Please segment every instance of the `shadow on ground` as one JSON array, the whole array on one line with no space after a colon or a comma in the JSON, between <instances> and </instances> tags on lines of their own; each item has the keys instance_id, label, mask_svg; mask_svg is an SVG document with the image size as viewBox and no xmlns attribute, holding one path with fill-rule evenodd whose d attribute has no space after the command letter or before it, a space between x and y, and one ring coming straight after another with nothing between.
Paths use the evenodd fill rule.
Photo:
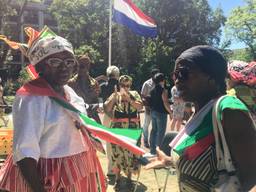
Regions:
<instances>
[{"instance_id":1,"label":"shadow on ground","mask_svg":"<svg viewBox=\"0 0 256 192\"><path fill-rule=\"evenodd\" d=\"M147 191L147 188L143 183L139 182L137 183L135 179L134 181L133 179L132 186L127 186L127 178L123 176L121 178L121 184L119 188L117 189L115 189L115 177L113 176L109 176L111 177L107 177L109 178L109 182L108 183L109 187L113 189L113 191L118 192L134 192L135 188L136 188L136 192L143 192ZM135 185L137 184L137 186Z\"/></svg>"}]
</instances>

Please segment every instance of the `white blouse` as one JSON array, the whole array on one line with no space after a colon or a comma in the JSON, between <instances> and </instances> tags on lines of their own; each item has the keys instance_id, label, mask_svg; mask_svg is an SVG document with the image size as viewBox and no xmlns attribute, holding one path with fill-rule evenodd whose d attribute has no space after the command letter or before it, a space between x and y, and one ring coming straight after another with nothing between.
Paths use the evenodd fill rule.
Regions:
<instances>
[{"instance_id":1,"label":"white blouse","mask_svg":"<svg viewBox=\"0 0 256 192\"><path fill-rule=\"evenodd\" d=\"M14 163L28 157L32 158L38 161L39 158L57 158L64 157L80 153L88 150L88 146L82 138L82 134L75 126L73 118L66 112L68 111L47 96L23 96L17 95L14 102L13 107L14 138L13 145L13 155ZM84 100L76 94L70 87L64 86L65 91L71 104L82 112L86 113Z\"/></svg>"}]
</instances>

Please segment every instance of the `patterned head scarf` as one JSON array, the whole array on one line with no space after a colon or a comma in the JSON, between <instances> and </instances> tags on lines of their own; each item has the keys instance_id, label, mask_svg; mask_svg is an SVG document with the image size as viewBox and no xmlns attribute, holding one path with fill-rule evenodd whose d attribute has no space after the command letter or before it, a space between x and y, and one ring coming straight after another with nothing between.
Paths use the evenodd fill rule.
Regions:
<instances>
[{"instance_id":1,"label":"patterned head scarf","mask_svg":"<svg viewBox=\"0 0 256 192\"><path fill-rule=\"evenodd\" d=\"M39 32L34 29L30 27L27 27L24 29L29 38L29 40L27 44L20 43L9 40L6 36L2 35L0 35L0 39L6 42L11 48L16 49L20 49L22 53L23 54L27 57L32 65L35 65L47 57L53 54L65 51L67 51L73 54L74 54L72 44L65 39L61 37L56 35L51 29L46 26Z\"/></svg>"},{"instance_id":2,"label":"patterned head scarf","mask_svg":"<svg viewBox=\"0 0 256 192\"><path fill-rule=\"evenodd\" d=\"M255 86L256 84L256 63L255 61L248 63L242 61L234 60L235 61L231 61L228 65L228 72L232 80L239 83L243 83L250 86Z\"/></svg>"}]
</instances>

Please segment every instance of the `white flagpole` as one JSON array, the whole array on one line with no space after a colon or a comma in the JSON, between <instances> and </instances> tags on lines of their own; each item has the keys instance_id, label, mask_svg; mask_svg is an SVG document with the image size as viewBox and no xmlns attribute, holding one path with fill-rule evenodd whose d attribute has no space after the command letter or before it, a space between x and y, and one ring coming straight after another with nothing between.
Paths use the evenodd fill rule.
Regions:
<instances>
[{"instance_id":1,"label":"white flagpole","mask_svg":"<svg viewBox=\"0 0 256 192\"><path fill-rule=\"evenodd\" d=\"M112 39L112 3L113 5L112 0L110 0L110 6L109 11L110 9L109 14L109 48L108 52L109 50L108 59L108 66L111 66L111 60L112 46L111 47Z\"/></svg>"}]
</instances>

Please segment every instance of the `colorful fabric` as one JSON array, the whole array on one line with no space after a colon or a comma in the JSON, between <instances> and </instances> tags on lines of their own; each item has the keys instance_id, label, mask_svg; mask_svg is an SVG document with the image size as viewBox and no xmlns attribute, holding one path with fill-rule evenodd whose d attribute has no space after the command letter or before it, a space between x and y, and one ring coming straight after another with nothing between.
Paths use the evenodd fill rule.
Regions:
<instances>
[{"instance_id":1,"label":"colorful fabric","mask_svg":"<svg viewBox=\"0 0 256 192\"><path fill-rule=\"evenodd\" d=\"M203 149L208 146L205 147L200 149L200 147L198 149L197 153L190 153L189 151L193 145L200 146L200 145L197 145L198 142L211 134L212 134L213 127L211 125L212 118L211 113L213 105L215 101L216 100L211 100L208 104L204 106L201 110L196 113L187 124L185 128L182 129L170 144L170 145L175 152L179 155L181 155L185 153L193 154L196 156L190 156L190 159L194 159L203 152ZM208 147L210 145L213 143L209 142Z\"/></svg>"},{"instance_id":2,"label":"colorful fabric","mask_svg":"<svg viewBox=\"0 0 256 192\"><path fill-rule=\"evenodd\" d=\"M230 109L235 109L243 111L248 112L248 108L246 106L241 100L237 99L237 97L233 96L228 96L223 99L222 100L219 105L220 113L225 109L229 108ZM221 114L218 116L222 117Z\"/></svg>"},{"instance_id":3,"label":"colorful fabric","mask_svg":"<svg viewBox=\"0 0 256 192\"><path fill-rule=\"evenodd\" d=\"M56 35L51 29L46 26L39 32L34 29L30 27L27 27L24 29L29 38L29 40L27 44L17 43L19 42L10 41L6 36L2 35L0 35L0 39L6 42L11 48L16 49L20 49L22 53L23 54L27 57L32 65L34 65L38 63L50 55L61 52L66 51L70 52L70 53L74 54L72 44L65 39L61 37Z\"/></svg>"},{"instance_id":4,"label":"colorful fabric","mask_svg":"<svg viewBox=\"0 0 256 192\"><path fill-rule=\"evenodd\" d=\"M201 139L193 145L192 145L182 153L181 153L177 162L177 167L179 186L181 192L185 192L189 191L194 192L204 192L211 191L211 187L217 182L218 177L217 162L216 158L215 141L212 130L211 133ZM222 114L225 109L233 109L237 110L248 111L246 107L240 100L235 97L231 96L227 96L219 103L220 109L218 116L222 121ZM212 115L213 105L210 105L210 108L202 121L197 126L196 130L204 130L204 127L213 127ZM204 150L199 151L201 147Z\"/></svg>"},{"instance_id":5,"label":"colorful fabric","mask_svg":"<svg viewBox=\"0 0 256 192\"><path fill-rule=\"evenodd\" d=\"M256 84L256 62L254 61L250 63L242 62L244 61L238 61L237 60L230 62L228 65L228 72L232 80L239 83L244 83L247 85L251 86L255 86Z\"/></svg>"},{"instance_id":6,"label":"colorful fabric","mask_svg":"<svg viewBox=\"0 0 256 192\"><path fill-rule=\"evenodd\" d=\"M58 158L48 159L40 158L37 165L38 172L43 183L44 187L47 192L57 192L61 191L70 192L82 192L86 191L95 192L106 192L106 186L104 174L101 167L95 151L93 150L93 146L90 146L90 150L86 152L63 158ZM0 189L6 190L12 192L31 192L31 190L21 173L17 165L13 164L12 154L10 155L5 162L0 171L1 178L0 185Z\"/></svg>"},{"instance_id":7,"label":"colorful fabric","mask_svg":"<svg viewBox=\"0 0 256 192\"><path fill-rule=\"evenodd\" d=\"M136 108L132 107L129 103L125 102L120 98L116 104L113 110L114 114L114 117L111 122L111 128L117 127L121 127L125 132L125 129L136 130L141 130L140 124L140 120ZM111 147L111 155L113 172L117 172L122 171L127 175L131 174L129 173L134 173L134 174L138 173L140 167L137 160L138 155L135 155L128 150L121 147L117 145L112 144ZM142 102L140 97L139 94L135 91L130 91L130 94L132 94L136 101ZM140 147L140 139L139 137L136 144Z\"/></svg>"},{"instance_id":8,"label":"colorful fabric","mask_svg":"<svg viewBox=\"0 0 256 192\"><path fill-rule=\"evenodd\" d=\"M157 35L157 27L153 19L144 14L135 4L133 4L131 0L115 0L114 3L113 20L117 23L121 24L128 27L130 29L136 34L146 37L156 37Z\"/></svg>"},{"instance_id":9,"label":"colorful fabric","mask_svg":"<svg viewBox=\"0 0 256 192\"><path fill-rule=\"evenodd\" d=\"M248 85L243 85L239 84L230 90L227 91L227 94L231 96L237 96L240 100L244 102L244 103L250 111L252 116L255 122L256 120L256 89L252 87L246 86Z\"/></svg>"},{"instance_id":10,"label":"colorful fabric","mask_svg":"<svg viewBox=\"0 0 256 192\"><path fill-rule=\"evenodd\" d=\"M116 128L112 129L107 128L104 126L99 124L85 115L75 108L69 103L55 92L44 79L40 78L32 81L26 84L18 90L17 94L26 95L38 95L49 96L53 100L63 107L74 119L74 120L79 122L80 124L81 131L87 134L87 130L93 135L108 142L116 144L121 146L129 150L135 154L141 155L145 153L143 149L139 148L136 144L141 134L141 130Z\"/></svg>"}]
</instances>

